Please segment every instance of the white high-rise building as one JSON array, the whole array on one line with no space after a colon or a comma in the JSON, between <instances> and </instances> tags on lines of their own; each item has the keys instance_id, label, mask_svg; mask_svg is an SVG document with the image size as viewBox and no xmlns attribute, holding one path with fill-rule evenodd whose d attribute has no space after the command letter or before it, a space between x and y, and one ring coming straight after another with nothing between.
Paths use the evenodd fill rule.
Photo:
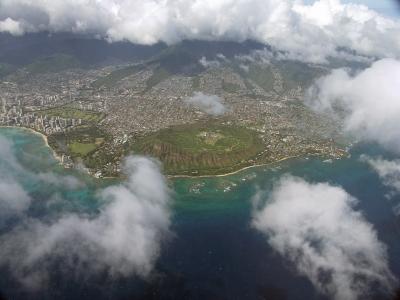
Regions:
<instances>
[{"instance_id":1,"label":"white high-rise building","mask_svg":"<svg viewBox=\"0 0 400 300\"><path fill-rule=\"evenodd\" d=\"M7 112L7 107L6 109L7 103L6 101L3 97L2 100L2 108L1 112L4 114L8 113Z\"/></svg>"}]
</instances>

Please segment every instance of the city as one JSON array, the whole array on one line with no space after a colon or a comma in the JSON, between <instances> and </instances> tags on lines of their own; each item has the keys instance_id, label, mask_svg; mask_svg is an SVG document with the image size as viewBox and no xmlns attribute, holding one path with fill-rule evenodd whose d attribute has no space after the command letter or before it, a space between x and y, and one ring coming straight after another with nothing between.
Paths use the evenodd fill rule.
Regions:
<instances>
[{"instance_id":1,"label":"city","mask_svg":"<svg viewBox=\"0 0 400 300\"><path fill-rule=\"evenodd\" d=\"M144 62L133 65L118 65L87 69L69 69L54 73L41 72L32 74L24 69L17 71L0 83L1 99L2 103L0 121L1 126L18 126L30 128L49 137L50 144L65 165L71 167L79 163L87 166L87 170L98 177L109 176L117 176L120 171L120 161L126 155L133 152L132 147L138 139L166 128L177 127L188 124L215 122L245 127L255 131L264 143L264 150L245 162L242 166L255 165L277 161L290 157L313 155L319 155L338 159L347 153L334 140L336 136L340 140L340 129L333 120L314 113L302 103L304 86L291 84L290 79L285 80L279 70L280 62L255 62L245 57L236 57L229 60L221 54L211 63L204 57L193 65L206 64L202 71L193 74L171 73L161 67L160 63L155 62L149 63ZM196 92L218 97L225 110L222 115L211 116L199 107L188 105L185 101ZM101 132L96 138L101 141L89 146L73 133L76 128L98 128ZM71 151L70 134L83 147L90 148L90 151ZM324 72L323 68L314 66L309 68L318 74ZM194 170L190 175L197 175ZM92 158L103 157L98 160Z\"/></svg>"}]
</instances>

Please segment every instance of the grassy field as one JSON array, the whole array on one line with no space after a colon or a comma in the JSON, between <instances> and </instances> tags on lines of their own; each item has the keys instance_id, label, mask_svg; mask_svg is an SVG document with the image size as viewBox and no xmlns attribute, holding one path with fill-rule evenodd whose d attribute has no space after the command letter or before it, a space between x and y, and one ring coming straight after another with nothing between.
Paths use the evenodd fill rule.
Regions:
<instances>
[{"instance_id":1,"label":"grassy field","mask_svg":"<svg viewBox=\"0 0 400 300\"><path fill-rule=\"evenodd\" d=\"M67 105L63 106L39 111L35 111L35 113L43 115L65 118L77 119L81 119L86 122L91 123L97 123L101 121L104 117L103 113L78 109L70 107Z\"/></svg>"},{"instance_id":2,"label":"grassy field","mask_svg":"<svg viewBox=\"0 0 400 300\"><path fill-rule=\"evenodd\" d=\"M138 139L132 146L133 151L137 153L149 155L159 158L164 164L165 171L169 174L174 175L211 175L227 173L234 171L248 165L250 160L263 150L263 145L256 132L239 126L232 126L204 124L200 125L188 125L170 128L158 132Z\"/></svg>"},{"instance_id":3,"label":"grassy field","mask_svg":"<svg viewBox=\"0 0 400 300\"><path fill-rule=\"evenodd\" d=\"M63 133L56 133L49 136L48 139L49 145L59 154L66 154L70 156L74 162L81 163L87 168L95 170L101 170L104 176L118 176L114 169L110 168L111 164L121 160L122 157L128 153L124 147L114 148L109 146L112 145L112 137L97 127L93 126L78 126L74 130Z\"/></svg>"},{"instance_id":4,"label":"grassy field","mask_svg":"<svg viewBox=\"0 0 400 300\"><path fill-rule=\"evenodd\" d=\"M97 147L95 143L84 143L76 142L72 142L68 145L71 153L72 153L76 156L85 156L96 149Z\"/></svg>"},{"instance_id":5,"label":"grassy field","mask_svg":"<svg viewBox=\"0 0 400 300\"><path fill-rule=\"evenodd\" d=\"M83 157L94 151L103 144L106 139L106 135L102 131L95 127L87 126L80 126L71 131L63 133L57 133L49 136L49 143L57 152L69 154L73 157Z\"/></svg>"},{"instance_id":6,"label":"grassy field","mask_svg":"<svg viewBox=\"0 0 400 300\"><path fill-rule=\"evenodd\" d=\"M79 61L74 57L69 55L61 54L58 54L50 56L41 58L30 64L26 66L27 71L33 74L47 73L51 73L58 72L69 69L79 67L80 65Z\"/></svg>"},{"instance_id":7,"label":"grassy field","mask_svg":"<svg viewBox=\"0 0 400 300\"><path fill-rule=\"evenodd\" d=\"M76 156L83 157L94 151L104 143L105 139L104 137L98 137L97 135L101 136L101 132L99 135L99 133L94 137L93 137L89 135L83 134L80 136L75 136L75 138L71 139L68 144L69 152L73 154L73 156Z\"/></svg>"},{"instance_id":8,"label":"grassy field","mask_svg":"<svg viewBox=\"0 0 400 300\"><path fill-rule=\"evenodd\" d=\"M112 72L108 75L104 77L98 79L92 83L93 87L98 88L102 86L108 87L109 88L113 86L119 81L138 72L143 69L143 65L136 65L134 66L129 66Z\"/></svg>"}]
</instances>

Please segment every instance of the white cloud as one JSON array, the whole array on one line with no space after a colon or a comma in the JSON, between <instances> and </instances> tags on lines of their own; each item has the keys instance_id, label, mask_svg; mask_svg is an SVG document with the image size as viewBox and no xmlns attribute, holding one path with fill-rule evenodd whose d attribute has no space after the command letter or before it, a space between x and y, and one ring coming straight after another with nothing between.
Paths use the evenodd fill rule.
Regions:
<instances>
[{"instance_id":1,"label":"white cloud","mask_svg":"<svg viewBox=\"0 0 400 300\"><path fill-rule=\"evenodd\" d=\"M249 66L248 66L244 64L240 64L239 67L247 73L249 72Z\"/></svg>"},{"instance_id":2,"label":"white cloud","mask_svg":"<svg viewBox=\"0 0 400 300\"><path fill-rule=\"evenodd\" d=\"M306 102L313 108L318 111L326 111L331 112L339 110L344 117L346 130L361 139L369 141L375 141L392 150L400 152L400 65L400 61L391 59L384 59L374 63L371 67L353 76L343 69L335 70L329 75L319 79L306 95Z\"/></svg>"},{"instance_id":3,"label":"white cloud","mask_svg":"<svg viewBox=\"0 0 400 300\"><path fill-rule=\"evenodd\" d=\"M207 60L207 58L203 56L199 61L199 62L203 67L208 68L215 68L220 67L221 63L217 60Z\"/></svg>"},{"instance_id":4,"label":"white cloud","mask_svg":"<svg viewBox=\"0 0 400 300\"><path fill-rule=\"evenodd\" d=\"M19 22L16 21L10 18L6 18L5 20L0 21L0 32L7 32L13 35L18 36L23 35L24 33L24 31Z\"/></svg>"},{"instance_id":5,"label":"white cloud","mask_svg":"<svg viewBox=\"0 0 400 300\"><path fill-rule=\"evenodd\" d=\"M207 95L201 92L195 92L193 96L185 99L184 100L186 103L199 109L207 113L208 114L215 116L219 116L224 114L227 110L223 103L221 98L215 95Z\"/></svg>"},{"instance_id":6,"label":"white cloud","mask_svg":"<svg viewBox=\"0 0 400 300\"><path fill-rule=\"evenodd\" d=\"M161 41L171 44L186 39L217 40L228 40L241 41L250 39L269 44L281 50L289 51L293 57L299 57L304 60L315 62L325 61L327 56L335 55L337 46L357 50L360 54L383 57L398 57L400 49L400 21L384 17L362 5L344 4L337 0L320 0L311 5L306 5L302 1L282 0L216 0L193 1L169 0L162 1L156 0L51 0L1 0L0 5L0 21L9 23L14 28L21 28L25 31L30 32L47 30L91 33L102 36L111 41L127 40L135 43L152 44ZM19 34L21 29L14 29L14 34Z\"/></svg>"},{"instance_id":7,"label":"white cloud","mask_svg":"<svg viewBox=\"0 0 400 300\"><path fill-rule=\"evenodd\" d=\"M12 141L1 136L0 137L0 166L3 170L7 170L7 172L0 172L0 184L11 185L17 188L18 184L17 179L22 173L25 177L29 177L33 181L40 181L47 184L55 185L59 187L63 187L69 189L76 189L85 185L84 183L72 176L68 175L66 176L57 174L53 172L45 172L35 173L27 169L19 163L13 152L13 146ZM3 195L0 192L0 199L7 196L9 200L16 195L10 192ZM18 195L22 195L23 194L15 190ZM20 190L24 190L21 186ZM19 200L15 197L17 202Z\"/></svg>"},{"instance_id":8,"label":"white cloud","mask_svg":"<svg viewBox=\"0 0 400 300\"><path fill-rule=\"evenodd\" d=\"M109 187L103 190L99 196L103 203L98 214L89 216L72 213L60 216L50 221L44 222L37 219L26 217L25 221L9 232L0 236L0 265L8 266L13 275L28 287L37 288L45 284L50 275L51 265L54 259L62 259L63 269L67 272L72 270L81 276L89 276L105 269L113 276L128 276L132 275L147 276L152 270L160 251L161 243L170 235L170 203L169 190L165 179L160 172L158 163L149 159L141 157L128 157L125 163L126 181L122 184Z\"/></svg>"},{"instance_id":9,"label":"white cloud","mask_svg":"<svg viewBox=\"0 0 400 300\"><path fill-rule=\"evenodd\" d=\"M11 214L19 214L27 210L31 202L31 198L17 181L12 174L15 170L20 170L22 169L16 160L12 152L12 145L10 141L0 136L0 166L9 172L0 172L0 221L3 222Z\"/></svg>"},{"instance_id":10,"label":"white cloud","mask_svg":"<svg viewBox=\"0 0 400 300\"><path fill-rule=\"evenodd\" d=\"M0 217L3 219L10 214L17 214L26 211L29 207L31 200L30 196L26 193L22 186L16 182L3 180L0 179Z\"/></svg>"},{"instance_id":11,"label":"white cloud","mask_svg":"<svg viewBox=\"0 0 400 300\"><path fill-rule=\"evenodd\" d=\"M0 175L3 177L10 176L12 173L12 171L19 171L23 170L22 166L19 164L16 158L13 153L12 146L12 142L8 139L4 137L0 136L0 163L10 170L10 172L1 172Z\"/></svg>"},{"instance_id":12,"label":"white cloud","mask_svg":"<svg viewBox=\"0 0 400 300\"><path fill-rule=\"evenodd\" d=\"M400 193L400 160L386 160L380 157L375 159L370 157L366 155L362 155L361 160L368 163L372 168L379 176L383 181L385 185L394 189L398 193Z\"/></svg>"},{"instance_id":13,"label":"white cloud","mask_svg":"<svg viewBox=\"0 0 400 300\"><path fill-rule=\"evenodd\" d=\"M45 173L40 173L36 174L36 179L37 179L48 184L49 184L61 187L65 187L65 188L70 190L79 188L85 186L83 185L85 184L75 177L70 175L64 176L57 175L51 172L43 172Z\"/></svg>"},{"instance_id":14,"label":"white cloud","mask_svg":"<svg viewBox=\"0 0 400 300\"><path fill-rule=\"evenodd\" d=\"M215 59L208 60L205 56L201 57L201 58L199 61L199 62L203 67L208 68L217 68L221 66L221 64L229 62L229 58L228 60L223 54L219 53L217 55L216 53Z\"/></svg>"},{"instance_id":15,"label":"white cloud","mask_svg":"<svg viewBox=\"0 0 400 300\"><path fill-rule=\"evenodd\" d=\"M389 269L387 260L386 247L378 240L376 232L371 224L367 222L360 212L354 210L357 201L340 187L335 187L326 183L310 184L299 178L285 177L275 186L264 207L258 207L254 213L253 226L267 236L270 245L279 253L287 258L296 268L299 273L308 277L315 287L321 292L339 300L346 299L364 299L372 289L380 287L385 291L390 291L396 281Z\"/></svg>"}]
</instances>

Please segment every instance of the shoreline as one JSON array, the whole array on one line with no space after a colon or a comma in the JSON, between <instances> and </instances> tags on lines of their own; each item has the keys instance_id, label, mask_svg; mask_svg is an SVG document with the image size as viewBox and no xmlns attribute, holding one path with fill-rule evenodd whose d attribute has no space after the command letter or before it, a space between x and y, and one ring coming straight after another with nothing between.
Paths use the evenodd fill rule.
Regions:
<instances>
[{"instance_id":1,"label":"shoreline","mask_svg":"<svg viewBox=\"0 0 400 300\"><path fill-rule=\"evenodd\" d=\"M257 164L241 168L241 169L227 173L215 175L201 175L197 176L189 175L166 175L168 179L182 179L186 178L188 179L205 178L226 177L233 175L235 175L246 170L259 167L264 167L283 162L291 159L298 158L302 157L302 155L297 155L299 156L291 156L280 159L276 161L265 163Z\"/></svg>"},{"instance_id":2,"label":"shoreline","mask_svg":"<svg viewBox=\"0 0 400 300\"><path fill-rule=\"evenodd\" d=\"M0 128L12 128L17 129L24 130L36 135L40 136L44 142L46 147L50 149L54 158L58 161L58 163L62 165L62 159L49 144L48 141L48 137L44 134L31 128L18 126L10 126L0 125Z\"/></svg>"},{"instance_id":3,"label":"shoreline","mask_svg":"<svg viewBox=\"0 0 400 300\"><path fill-rule=\"evenodd\" d=\"M237 174L249 169L253 168L270 166L276 164L295 158L306 157L305 155L299 155L295 156L291 156L285 157L276 161L258 164L247 166L231 172L222 174L212 175L171 175L165 174L167 179L186 179L207 178L211 178L226 177ZM0 125L0 128L14 128L29 131L29 132L40 136L44 142L46 147L50 149L55 159L61 165L65 168L62 162L62 159L48 143L48 138L46 135L31 128L26 127L14 126L6 126ZM103 177L100 179L116 179L121 177ZM91 177L95 178L95 176L88 172Z\"/></svg>"},{"instance_id":4,"label":"shoreline","mask_svg":"<svg viewBox=\"0 0 400 300\"><path fill-rule=\"evenodd\" d=\"M189 179L204 178L227 177L228 176L235 175L243 171L254 168L261 167L266 167L271 166L275 164L278 164L291 159L302 158L308 158L313 156L316 157L320 157L322 158L324 156L309 154L311 155L298 155L285 157L281 159L271 162L257 164L245 167L242 168L228 173L215 175L201 175L197 176L187 175L167 175L167 178L172 179L176 179L185 178Z\"/></svg>"}]
</instances>

